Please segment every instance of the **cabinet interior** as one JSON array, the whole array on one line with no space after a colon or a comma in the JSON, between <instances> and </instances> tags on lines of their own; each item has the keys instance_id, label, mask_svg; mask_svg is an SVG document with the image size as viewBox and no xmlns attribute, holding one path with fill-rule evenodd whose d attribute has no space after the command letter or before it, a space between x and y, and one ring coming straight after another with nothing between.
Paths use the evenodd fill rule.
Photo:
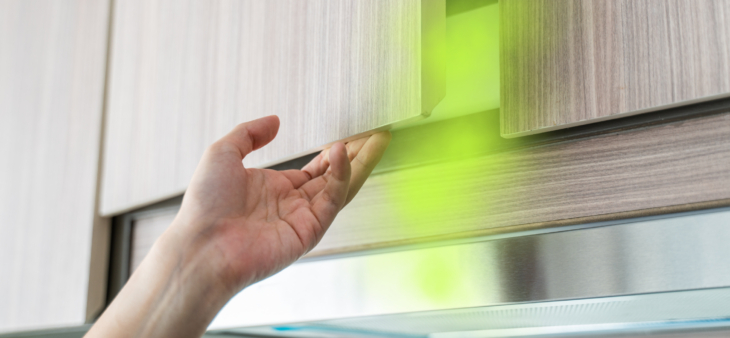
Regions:
<instances>
[{"instance_id":1,"label":"cabinet interior","mask_svg":"<svg viewBox=\"0 0 730 338\"><path fill-rule=\"evenodd\" d=\"M457 12L446 17L446 50L445 54L446 72L446 95L434 109L428 118L406 126L426 124L456 117L500 108L499 25L499 3L495 1L475 1L477 7L469 7L465 8L456 6L450 12ZM447 6L447 15L450 11Z\"/></svg>"}]
</instances>

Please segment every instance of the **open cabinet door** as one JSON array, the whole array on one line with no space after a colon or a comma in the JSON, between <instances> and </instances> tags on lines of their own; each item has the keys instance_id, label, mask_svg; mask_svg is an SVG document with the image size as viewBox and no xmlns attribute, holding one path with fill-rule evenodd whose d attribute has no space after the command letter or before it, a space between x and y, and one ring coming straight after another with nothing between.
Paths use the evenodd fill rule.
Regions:
<instances>
[{"instance_id":1,"label":"open cabinet door","mask_svg":"<svg viewBox=\"0 0 730 338\"><path fill-rule=\"evenodd\" d=\"M132 0L115 2L114 12L103 186L102 214L114 214L182 193L186 187L205 147L232 129L236 124L276 113L282 119L279 135L270 145L249 155L244 162L247 166L264 167L319 150L336 141L349 139L427 116L444 95L442 52L444 42L445 0L247 1L206 1Z\"/></svg>"},{"instance_id":2,"label":"open cabinet door","mask_svg":"<svg viewBox=\"0 0 730 338\"><path fill-rule=\"evenodd\" d=\"M502 0L500 4L501 16L501 94L502 136L514 137L538 133L723 97L730 95L730 0L618 0L614 1L592 0Z\"/></svg>"}]
</instances>

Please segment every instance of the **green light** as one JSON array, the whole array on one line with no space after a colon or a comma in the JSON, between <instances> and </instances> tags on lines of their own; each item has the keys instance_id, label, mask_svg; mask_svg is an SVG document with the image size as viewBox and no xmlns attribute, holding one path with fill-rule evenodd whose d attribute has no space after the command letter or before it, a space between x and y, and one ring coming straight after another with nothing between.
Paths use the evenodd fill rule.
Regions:
<instances>
[{"instance_id":1,"label":"green light","mask_svg":"<svg viewBox=\"0 0 730 338\"><path fill-rule=\"evenodd\" d=\"M446 25L447 62L446 67L446 95L442 102L433 110L432 116L422 122L428 123L448 118L499 108L500 102L499 30L499 5L493 4L455 15L447 18Z\"/></svg>"},{"instance_id":2,"label":"green light","mask_svg":"<svg viewBox=\"0 0 730 338\"><path fill-rule=\"evenodd\" d=\"M477 218L489 212L495 201L479 199L486 186L475 186L468 180L459 180L454 177L478 175L481 168L474 163L474 155L494 147L500 140L496 127L467 128L459 121L472 119L453 119L448 121L394 133L394 139L399 136L421 139L436 137L443 140L436 149L416 149L396 147L389 149L387 156L405 164L415 158L422 158L429 150L452 159L446 162L383 173L378 175L397 175L398 181L382 187L380 198L386 199L398 224L397 229L388 229L389 233L398 232L400 238L416 238L435 233L448 233L448 227L460 220ZM497 3L447 18L447 78L446 97L421 124L499 108L499 11ZM371 268L387 272L388 280L374 280L366 278L368 284L382 290L385 297L377 301L404 304L428 304L432 306L448 306L464 299L474 298L490 286L468 284L474 279L464 275L468 258L447 250L432 254L421 252L408 263L385 261L377 261ZM509 166L506 162L494 165ZM495 134L485 138L487 132Z\"/></svg>"}]
</instances>

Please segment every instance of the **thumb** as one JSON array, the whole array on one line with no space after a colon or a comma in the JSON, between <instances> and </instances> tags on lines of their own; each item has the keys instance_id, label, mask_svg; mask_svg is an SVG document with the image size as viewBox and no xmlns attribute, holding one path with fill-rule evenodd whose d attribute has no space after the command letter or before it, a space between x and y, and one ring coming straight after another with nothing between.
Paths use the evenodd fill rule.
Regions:
<instances>
[{"instance_id":1,"label":"thumb","mask_svg":"<svg viewBox=\"0 0 730 338\"><path fill-rule=\"evenodd\" d=\"M222 146L237 150L240 154L240 159L242 159L251 152L264 146L273 140L277 134L280 124L279 118L275 115L271 115L259 119L239 124L229 133L217 142Z\"/></svg>"}]
</instances>

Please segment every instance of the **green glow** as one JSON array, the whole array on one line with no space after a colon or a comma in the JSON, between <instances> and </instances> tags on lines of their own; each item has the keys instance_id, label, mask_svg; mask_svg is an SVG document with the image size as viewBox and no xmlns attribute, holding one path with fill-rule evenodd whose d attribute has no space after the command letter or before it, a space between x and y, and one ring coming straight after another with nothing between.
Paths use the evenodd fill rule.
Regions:
<instances>
[{"instance_id":1,"label":"green glow","mask_svg":"<svg viewBox=\"0 0 730 338\"><path fill-rule=\"evenodd\" d=\"M444 119L498 108L500 104L499 33L499 8L497 3L449 17L446 22L447 55L446 76L446 97L434 110L431 117L427 119L422 123L428 123Z\"/></svg>"},{"instance_id":2,"label":"green glow","mask_svg":"<svg viewBox=\"0 0 730 338\"><path fill-rule=\"evenodd\" d=\"M479 128L459 122L473 123L475 119L451 119L458 116L492 110L499 107L500 98L498 5L494 4L447 18L446 25L447 48L446 55L446 97L434 110L431 116L418 124L450 119L441 123L400 131L394 134L394 144L386 155L391 162L409 164L418 159L429 158L429 152L445 155L449 160L438 164L424 165L381 175L397 175L401 180L383 187L379 196L387 201L398 222L397 229L387 229L401 238L419 238L437 233L449 234L448 228L455 220L476 219L489 212L493 202L482 200L483 192L489 186L474 186L470 180L460 180L455 177L478 175L481 169L474 161L474 156L494 147L500 140L496 126L498 120L483 120L494 124ZM490 285L470 285L471 281L484 279L469 278L469 257L461 257L457 250L424 250L404 261L371 260L369 268L377 270L379 276L387 275L387 279L374 279L364 275L364 282L370 287L378 289L383 298L368 300L375 303L422 305L446 307L462 303L466 299L476 299L489 289ZM432 145L434 149L408 149L395 146L397 136L426 140L433 137L443 141Z\"/></svg>"},{"instance_id":3,"label":"green glow","mask_svg":"<svg viewBox=\"0 0 730 338\"><path fill-rule=\"evenodd\" d=\"M396 258L370 256L368 262L370 268L379 272L376 276L388 276L388 278L373 279L370 274L364 277L367 287L378 291L375 298L367 300L376 308L395 304L408 306L413 308L463 306L466 300L474 300L483 299L493 291L493 286L497 284L489 278L476 278L470 275L473 270L469 264L475 263L467 257L462 257L459 250L450 248L441 248L437 249L421 250L412 254L400 255ZM478 279L482 284L476 285L472 283Z\"/></svg>"},{"instance_id":4,"label":"green glow","mask_svg":"<svg viewBox=\"0 0 730 338\"><path fill-rule=\"evenodd\" d=\"M447 95L437 107L433 116L424 121L431 121L499 108L499 9L497 3L447 18L446 25L447 35ZM429 170L413 170L401 184L408 189L392 189L396 191L390 196L403 222L411 227L420 227L429 220L444 218L447 225L449 211L443 209L462 209L474 201L464 200L475 187L469 186L455 186L443 179L443 175L464 175L478 169L460 162L455 162L450 164L445 172L435 173ZM489 141L496 138L485 138L478 128L465 128L457 123L442 123L438 133L449 135L435 150L452 158L464 158L481 150L492 146ZM408 229L409 233L417 233L416 229Z\"/></svg>"}]
</instances>

